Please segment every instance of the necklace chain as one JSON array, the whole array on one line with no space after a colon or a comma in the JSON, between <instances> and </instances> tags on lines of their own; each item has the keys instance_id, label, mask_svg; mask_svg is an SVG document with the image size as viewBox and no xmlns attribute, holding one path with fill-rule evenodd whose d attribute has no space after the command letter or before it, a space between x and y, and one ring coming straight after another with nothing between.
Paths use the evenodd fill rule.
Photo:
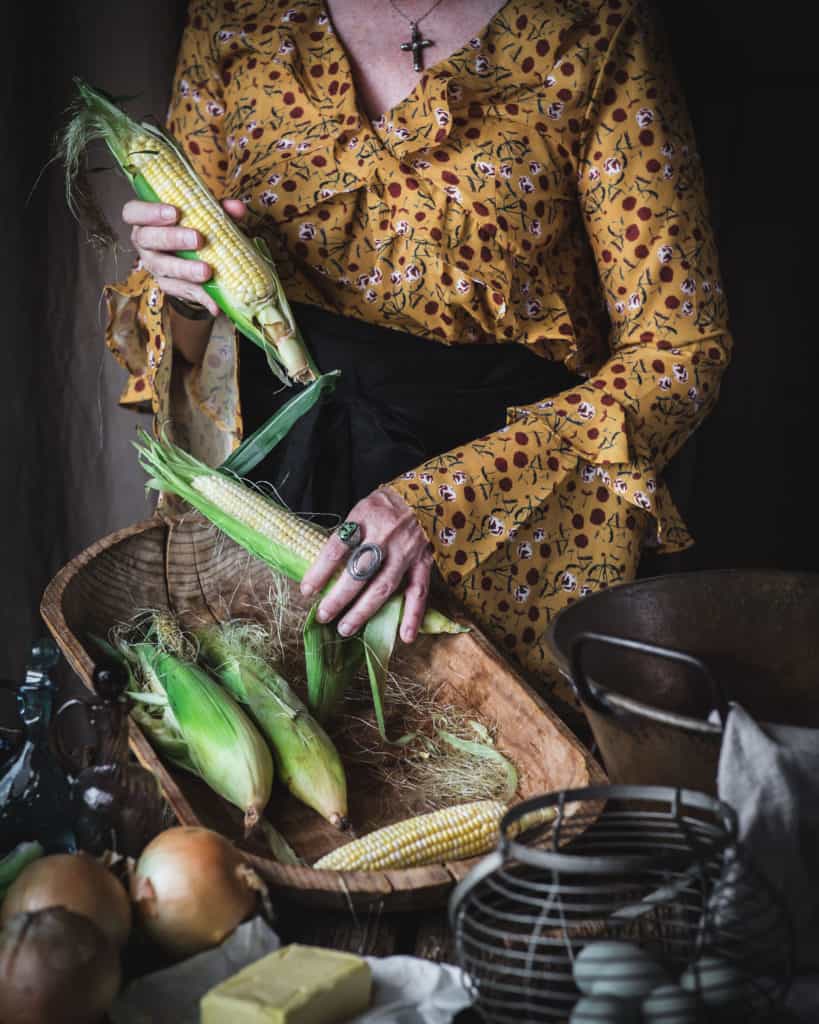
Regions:
<instances>
[{"instance_id":1,"label":"necklace chain","mask_svg":"<svg viewBox=\"0 0 819 1024\"><path fill-rule=\"evenodd\" d=\"M414 19L409 17L403 12L395 1L396 0L390 0L390 3L394 10L411 25L419 25L422 20L429 16L444 0L437 0L428 8L426 12L419 17Z\"/></svg>"}]
</instances>

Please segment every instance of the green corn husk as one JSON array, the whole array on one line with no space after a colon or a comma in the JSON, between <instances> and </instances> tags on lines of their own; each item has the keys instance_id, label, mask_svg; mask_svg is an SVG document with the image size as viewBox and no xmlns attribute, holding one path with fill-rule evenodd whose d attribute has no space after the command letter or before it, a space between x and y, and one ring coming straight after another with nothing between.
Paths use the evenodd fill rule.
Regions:
<instances>
[{"instance_id":1,"label":"green corn husk","mask_svg":"<svg viewBox=\"0 0 819 1024\"><path fill-rule=\"evenodd\" d=\"M316 617L318 601L310 609L303 627L303 639L308 692L308 704L320 723L330 720L338 709L348 685L355 675L364 659L364 645L359 637L342 638L332 625L319 622Z\"/></svg>"},{"instance_id":2,"label":"green corn husk","mask_svg":"<svg viewBox=\"0 0 819 1024\"><path fill-rule=\"evenodd\" d=\"M239 706L204 670L171 654L152 643L140 642L129 646L123 653L138 664L141 677L148 689L148 694L131 693L132 698L143 704L143 708L132 712L158 749L178 765L199 775L214 791L244 812L246 832L257 824L270 798L274 774L274 768L270 750L256 728ZM157 720L150 713L151 708L160 708L161 714Z\"/></svg>"},{"instance_id":3,"label":"green corn husk","mask_svg":"<svg viewBox=\"0 0 819 1024\"><path fill-rule=\"evenodd\" d=\"M198 229L208 224L213 240L204 229L206 245L211 239L218 250L212 278L201 286L246 337L264 349L271 369L283 383L309 383L319 375L300 334L270 254L262 238L249 239L223 209L198 176L179 144L168 134L149 122L139 123L130 118L112 98L75 77L78 98L59 141L58 153L65 165L67 201L73 213L93 216L96 240L110 244L115 236L85 189L77 185L83 151L92 140L102 138L140 199L150 202L166 202L179 208L179 224ZM255 284L246 295L222 280L226 268L218 264L223 255L247 270L242 276ZM184 182L188 208L182 208L168 191L167 180ZM174 170L170 179L156 169L157 157L163 157ZM195 260L206 258L201 251L179 251L177 256Z\"/></svg>"},{"instance_id":4,"label":"green corn husk","mask_svg":"<svg viewBox=\"0 0 819 1024\"><path fill-rule=\"evenodd\" d=\"M271 744L278 777L296 798L314 809L336 827L346 827L347 803L346 779L340 757L332 741L285 680L254 648L254 631L240 624L227 624L196 631L195 635L200 645L200 657L235 699L247 707L251 715Z\"/></svg>"},{"instance_id":5,"label":"green corn husk","mask_svg":"<svg viewBox=\"0 0 819 1024\"><path fill-rule=\"evenodd\" d=\"M295 423L311 409L325 392L331 392L335 387L341 372L336 370L323 374L315 381L299 392L252 434L244 439L241 443L224 461L219 468L238 477L247 476L287 435Z\"/></svg>"}]
</instances>

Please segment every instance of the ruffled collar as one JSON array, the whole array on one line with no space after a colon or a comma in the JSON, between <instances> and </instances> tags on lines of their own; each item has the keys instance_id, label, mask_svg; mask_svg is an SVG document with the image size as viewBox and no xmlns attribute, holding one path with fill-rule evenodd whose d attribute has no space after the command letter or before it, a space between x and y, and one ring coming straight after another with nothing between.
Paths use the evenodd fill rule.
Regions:
<instances>
[{"instance_id":1,"label":"ruffled collar","mask_svg":"<svg viewBox=\"0 0 819 1024\"><path fill-rule=\"evenodd\" d=\"M344 90L345 108L353 108L359 126L369 126L382 142L396 153L402 155L443 142L448 137L453 120L450 102L451 91L460 89L454 79L460 69L469 67L479 81L482 73L481 56L515 0L506 0L475 36L451 53L425 69L410 92L376 119L371 119L364 111L357 96L350 58L342 41L334 29L328 8L322 0L306 0L305 5L313 17L290 25L291 34L300 35L306 33L308 38L294 41L304 50L313 41L308 30L309 21L322 27L333 49L333 63L338 64L338 77L350 87ZM327 76L322 76L317 87L328 86Z\"/></svg>"}]
</instances>

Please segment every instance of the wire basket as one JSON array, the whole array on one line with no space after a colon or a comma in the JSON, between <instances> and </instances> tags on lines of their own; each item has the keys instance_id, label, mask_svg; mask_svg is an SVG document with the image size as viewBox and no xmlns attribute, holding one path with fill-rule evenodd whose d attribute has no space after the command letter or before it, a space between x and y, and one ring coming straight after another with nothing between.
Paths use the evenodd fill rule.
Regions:
<instances>
[{"instance_id":1,"label":"wire basket","mask_svg":"<svg viewBox=\"0 0 819 1024\"><path fill-rule=\"evenodd\" d=\"M547 794L516 806L502 820L499 847L472 870L452 893L449 910L458 960L480 1016L492 1024L568 1020L583 991L633 1000L622 1006L640 1006L644 994L636 991L662 983L683 985L695 1006L686 1017L661 1008L653 1015L582 1016L582 1020L672 1022L741 1020L744 1024L771 1019L786 993L792 973L792 942L789 921L775 892L744 860L736 842L736 817L728 805L696 791L649 786L600 786ZM526 814L550 806L557 811L552 825L517 833ZM630 945L601 945L612 940Z\"/></svg>"}]
</instances>

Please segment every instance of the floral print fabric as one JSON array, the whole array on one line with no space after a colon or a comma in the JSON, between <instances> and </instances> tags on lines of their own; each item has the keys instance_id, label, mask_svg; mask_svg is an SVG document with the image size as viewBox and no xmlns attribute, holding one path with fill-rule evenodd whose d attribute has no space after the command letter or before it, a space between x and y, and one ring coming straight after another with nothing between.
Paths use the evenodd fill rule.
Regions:
<instances>
[{"instance_id":1,"label":"floral print fabric","mask_svg":"<svg viewBox=\"0 0 819 1024\"><path fill-rule=\"evenodd\" d=\"M437 566L482 625L528 669L552 675L543 634L556 611L583 593L633 577L643 542L676 551L692 542L661 478L662 469L713 406L732 345L696 142L656 15L642 0L509 0L476 38L425 71L411 94L374 123L359 110L350 65L323 3L191 0L167 123L213 192L247 202L249 230L267 237L289 297L447 344L524 344L584 376L581 387L510 412L504 430L437 458L391 483L413 508L432 542ZM123 400L150 395L158 415L172 416L169 377L160 388L159 368L169 357L159 295L144 271L137 270L125 283L109 287L110 345L134 375ZM209 428L235 444L241 432L233 360L220 357L221 375L212 368L207 405L202 387L182 391L202 411ZM203 429L195 442L206 453L214 448Z\"/></svg>"}]
</instances>

